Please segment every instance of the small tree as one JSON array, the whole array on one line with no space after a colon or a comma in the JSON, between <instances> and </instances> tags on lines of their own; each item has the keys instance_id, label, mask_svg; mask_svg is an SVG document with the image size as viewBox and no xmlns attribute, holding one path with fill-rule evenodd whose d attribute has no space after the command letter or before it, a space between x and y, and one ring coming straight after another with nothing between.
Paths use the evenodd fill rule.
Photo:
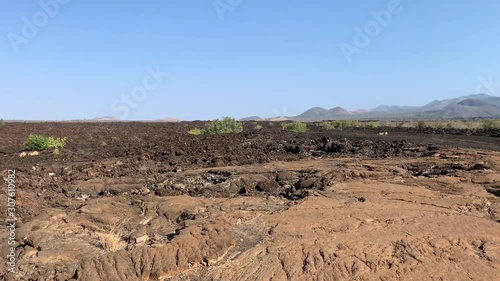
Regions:
<instances>
[{"instance_id":1,"label":"small tree","mask_svg":"<svg viewBox=\"0 0 500 281\"><path fill-rule=\"evenodd\" d=\"M282 123L282 128L284 131L296 133L304 133L308 131L307 124L302 122L296 121L288 123Z\"/></svg>"}]
</instances>

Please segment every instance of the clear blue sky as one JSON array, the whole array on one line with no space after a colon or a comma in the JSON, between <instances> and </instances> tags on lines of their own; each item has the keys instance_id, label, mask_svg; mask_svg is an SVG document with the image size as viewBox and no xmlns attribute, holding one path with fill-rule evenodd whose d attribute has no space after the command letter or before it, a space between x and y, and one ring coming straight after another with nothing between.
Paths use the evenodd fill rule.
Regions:
<instances>
[{"instance_id":1,"label":"clear blue sky","mask_svg":"<svg viewBox=\"0 0 500 281\"><path fill-rule=\"evenodd\" d=\"M1 102L0 119L80 119L107 116L118 116L133 120L157 119L174 116L184 120L212 119L227 115L239 118L254 115L269 117L283 114L296 115L316 105L327 108L341 106L351 110L376 107L380 104L399 105L422 105L433 100L473 94L479 83L478 77L491 75L500 82L500 0L467 1L463 0L400 0L400 13L392 14L391 19L348 63L339 45L343 42L354 45L355 28L364 29L374 18L370 11L387 10L390 0L357 1L337 0L239 0L220 0L219 6L237 4L219 17L212 0L178 0L122 1L72 0L59 6L58 10L48 16L38 1L2 0L0 4L0 98ZM145 79L149 89L139 100L132 100L134 108L120 99L143 86ZM159 76L159 84L149 77L147 67L169 73L168 77ZM40 26L33 36L22 17ZM490 94L499 95L500 87ZM57 0L41 0L49 3Z\"/></svg>"}]
</instances>

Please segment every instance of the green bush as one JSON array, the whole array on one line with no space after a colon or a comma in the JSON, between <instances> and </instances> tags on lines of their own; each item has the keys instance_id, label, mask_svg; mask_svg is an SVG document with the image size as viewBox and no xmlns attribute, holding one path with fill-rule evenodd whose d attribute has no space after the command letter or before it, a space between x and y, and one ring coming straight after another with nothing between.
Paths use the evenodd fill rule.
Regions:
<instances>
[{"instance_id":1,"label":"green bush","mask_svg":"<svg viewBox=\"0 0 500 281\"><path fill-rule=\"evenodd\" d=\"M293 121L295 122L283 123L281 124L283 130L288 132L299 133L304 133L308 131L307 125L308 124L297 121Z\"/></svg>"},{"instance_id":2,"label":"green bush","mask_svg":"<svg viewBox=\"0 0 500 281\"><path fill-rule=\"evenodd\" d=\"M365 127L372 129L378 128L379 126L378 122L371 121L373 122L369 122L365 124Z\"/></svg>"},{"instance_id":3,"label":"green bush","mask_svg":"<svg viewBox=\"0 0 500 281\"><path fill-rule=\"evenodd\" d=\"M5 125L5 123L3 119L0 119L0 127Z\"/></svg>"},{"instance_id":4,"label":"green bush","mask_svg":"<svg viewBox=\"0 0 500 281\"><path fill-rule=\"evenodd\" d=\"M335 128L333 122L327 121L323 121L320 125L323 129L328 130L334 130Z\"/></svg>"},{"instance_id":5,"label":"green bush","mask_svg":"<svg viewBox=\"0 0 500 281\"><path fill-rule=\"evenodd\" d=\"M417 126L418 128L422 129L427 127L426 123L423 121L418 121Z\"/></svg>"},{"instance_id":6,"label":"green bush","mask_svg":"<svg viewBox=\"0 0 500 281\"><path fill-rule=\"evenodd\" d=\"M497 127L497 122L494 120L483 120L482 123L482 128L485 129L493 129Z\"/></svg>"},{"instance_id":7,"label":"green bush","mask_svg":"<svg viewBox=\"0 0 500 281\"><path fill-rule=\"evenodd\" d=\"M202 130L198 128L195 128L193 129L189 131L188 130L188 134L193 135L201 135L203 134L203 130Z\"/></svg>"},{"instance_id":8,"label":"green bush","mask_svg":"<svg viewBox=\"0 0 500 281\"><path fill-rule=\"evenodd\" d=\"M223 120L216 120L206 125L206 127L203 131L203 134L210 135L217 135L233 133L239 133L243 131L243 124L230 117L224 117Z\"/></svg>"},{"instance_id":9,"label":"green bush","mask_svg":"<svg viewBox=\"0 0 500 281\"><path fill-rule=\"evenodd\" d=\"M66 144L66 138L62 138L47 137L40 135L30 134L28 138L24 144L27 149L30 150L42 150L55 149L64 148Z\"/></svg>"},{"instance_id":10,"label":"green bush","mask_svg":"<svg viewBox=\"0 0 500 281\"><path fill-rule=\"evenodd\" d=\"M437 121L436 122L432 122L427 126L434 129L442 129L446 126L441 122Z\"/></svg>"},{"instance_id":11,"label":"green bush","mask_svg":"<svg viewBox=\"0 0 500 281\"><path fill-rule=\"evenodd\" d=\"M348 128L359 127L360 125L359 121L357 120L340 120L336 121L326 121L322 123L322 127L325 129L330 130L338 130L342 131L343 129Z\"/></svg>"}]
</instances>

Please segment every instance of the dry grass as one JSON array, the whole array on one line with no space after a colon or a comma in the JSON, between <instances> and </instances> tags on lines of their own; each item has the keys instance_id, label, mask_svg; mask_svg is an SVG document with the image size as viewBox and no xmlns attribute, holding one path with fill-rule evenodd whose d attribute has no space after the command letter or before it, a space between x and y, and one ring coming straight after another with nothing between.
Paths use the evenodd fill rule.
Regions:
<instances>
[{"instance_id":1,"label":"dry grass","mask_svg":"<svg viewBox=\"0 0 500 281\"><path fill-rule=\"evenodd\" d=\"M122 240L121 235L116 233L110 232L106 233L94 233L92 234L92 238L96 239L99 243L102 249L108 252L114 252L122 250L126 248L127 247L127 243L126 242Z\"/></svg>"},{"instance_id":2,"label":"dry grass","mask_svg":"<svg viewBox=\"0 0 500 281\"><path fill-rule=\"evenodd\" d=\"M115 224L111 228L107 229L103 229L102 231L94 232L90 236L97 241L100 247L104 250L108 252L114 252L122 250L126 248L128 244L123 238L125 233L124 224L127 222L124 220Z\"/></svg>"}]
</instances>

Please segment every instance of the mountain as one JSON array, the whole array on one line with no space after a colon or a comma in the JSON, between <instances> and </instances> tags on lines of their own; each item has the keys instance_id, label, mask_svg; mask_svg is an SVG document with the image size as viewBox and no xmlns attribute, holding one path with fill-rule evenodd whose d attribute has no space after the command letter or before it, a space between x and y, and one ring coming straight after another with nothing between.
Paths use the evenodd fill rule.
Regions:
<instances>
[{"instance_id":1,"label":"mountain","mask_svg":"<svg viewBox=\"0 0 500 281\"><path fill-rule=\"evenodd\" d=\"M323 108L319 107L315 107L308 110L300 115L295 117L297 119L305 119L321 117L326 115L327 110Z\"/></svg>"},{"instance_id":2,"label":"mountain","mask_svg":"<svg viewBox=\"0 0 500 281\"><path fill-rule=\"evenodd\" d=\"M447 99L439 101L440 100L436 100L420 108L423 111L441 110L445 108L450 105L457 104L465 100L470 99L478 99L483 100L493 97L485 94L477 94L475 95L463 96L451 99Z\"/></svg>"},{"instance_id":3,"label":"mountain","mask_svg":"<svg viewBox=\"0 0 500 281\"><path fill-rule=\"evenodd\" d=\"M371 112L369 111L371 110L363 109L359 109L357 110L352 112L352 113L357 114L363 114Z\"/></svg>"},{"instance_id":4,"label":"mountain","mask_svg":"<svg viewBox=\"0 0 500 281\"><path fill-rule=\"evenodd\" d=\"M250 116L252 117L248 117L240 119L240 121L260 121L264 120L264 119L258 116Z\"/></svg>"},{"instance_id":5,"label":"mountain","mask_svg":"<svg viewBox=\"0 0 500 281\"><path fill-rule=\"evenodd\" d=\"M488 96L490 97L483 99L486 101L492 104L500 107L500 97Z\"/></svg>"},{"instance_id":6,"label":"mountain","mask_svg":"<svg viewBox=\"0 0 500 281\"><path fill-rule=\"evenodd\" d=\"M408 120L431 119L475 118L500 118L500 97L492 96L485 94L474 94L476 95L462 96L456 98L441 100L435 100L423 106L381 105L370 110L366 110L362 109L354 111L349 111L341 107L335 107L330 109L326 109L322 107L314 107L297 116L288 117L262 118L256 116L240 119L244 121L263 120L270 121L296 120L301 121L314 121L331 120L354 119L362 120L375 119L401 119Z\"/></svg>"},{"instance_id":7,"label":"mountain","mask_svg":"<svg viewBox=\"0 0 500 281\"><path fill-rule=\"evenodd\" d=\"M465 99L457 103L452 103L440 110L434 111L425 111L430 116L435 116L438 118L448 119L453 118L487 118L496 117L500 116L500 107L486 101L486 100L475 98Z\"/></svg>"},{"instance_id":8,"label":"mountain","mask_svg":"<svg viewBox=\"0 0 500 281\"><path fill-rule=\"evenodd\" d=\"M346 110L346 109L340 107L336 107L328 110L320 107L314 107L305 112L300 115L290 118L295 120L310 121L326 120L335 119L344 119L351 116L355 116L356 114Z\"/></svg>"},{"instance_id":9,"label":"mountain","mask_svg":"<svg viewBox=\"0 0 500 281\"><path fill-rule=\"evenodd\" d=\"M107 116L103 117L98 117L91 120L91 121L98 122L115 122L120 121L120 119L116 117L110 116Z\"/></svg>"},{"instance_id":10,"label":"mountain","mask_svg":"<svg viewBox=\"0 0 500 281\"><path fill-rule=\"evenodd\" d=\"M455 98L442 100L435 100L423 106L382 105L370 110L358 110L352 112L340 107L336 107L328 110L321 107L314 107L301 114L289 119L304 121L314 121L344 119L441 119L464 118L485 118L500 117L500 97L492 96L484 94L477 94L475 95L463 96Z\"/></svg>"},{"instance_id":11,"label":"mountain","mask_svg":"<svg viewBox=\"0 0 500 281\"><path fill-rule=\"evenodd\" d=\"M156 120L156 122L160 122L173 123L177 123L181 121L178 118L174 117L167 117L169 118L165 118Z\"/></svg>"},{"instance_id":12,"label":"mountain","mask_svg":"<svg viewBox=\"0 0 500 281\"><path fill-rule=\"evenodd\" d=\"M370 111L373 112L402 112L414 110L418 109L418 107L412 106L393 106L385 105L381 105L377 107L374 109Z\"/></svg>"}]
</instances>

